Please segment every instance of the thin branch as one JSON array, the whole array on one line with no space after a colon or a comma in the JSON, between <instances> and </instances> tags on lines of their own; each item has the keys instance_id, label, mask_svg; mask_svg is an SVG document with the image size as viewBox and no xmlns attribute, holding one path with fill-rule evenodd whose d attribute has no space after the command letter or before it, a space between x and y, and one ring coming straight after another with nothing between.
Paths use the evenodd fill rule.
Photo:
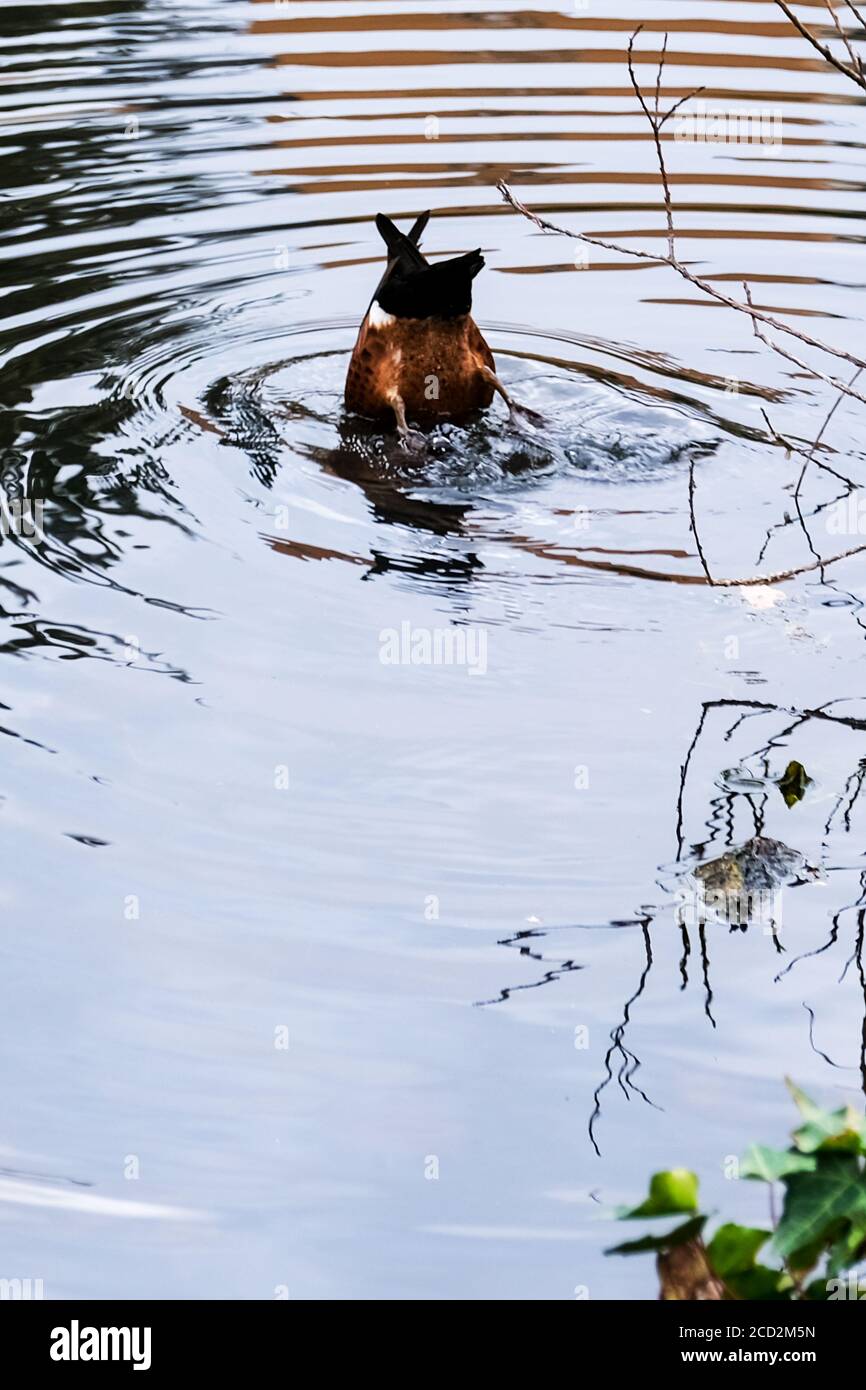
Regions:
<instances>
[{"instance_id":1,"label":"thin branch","mask_svg":"<svg viewBox=\"0 0 866 1390\"><path fill-rule=\"evenodd\" d=\"M541 229L628 257L644 260L659 265L667 265L713 299L778 331L794 337L804 344L831 356L848 362L853 366L866 370L866 360L844 350L830 345L787 324L765 312L736 300L717 289L714 285L691 272L678 258L639 250L584 233L576 232L549 221L532 212L513 192L506 182L500 181L497 186L503 197L515 210Z\"/></svg>"},{"instance_id":2,"label":"thin branch","mask_svg":"<svg viewBox=\"0 0 866 1390\"><path fill-rule=\"evenodd\" d=\"M761 413L773 442L784 447L789 455L797 455L811 462L813 458L818 468L845 484L848 492L860 490L860 484L814 455L822 440L822 437L845 393L840 393L829 414L826 418L817 437L811 444L808 450L789 437L781 434L772 423L766 410L762 406ZM860 374L859 369L848 384L852 385Z\"/></svg>"},{"instance_id":3,"label":"thin branch","mask_svg":"<svg viewBox=\"0 0 866 1390\"><path fill-rule=\"evenodd\" d=\"M662 117L660 123L661 129L671 117L688 101L700 95L707 90L705 85L695 89L691 92L685 94L676 101Z\"/></svg>"},{"instance_id":4,"label":"thin branch","mask_svg":"<svg viewBox=\"0 0 866 1390\"><path fill-rule=\"evenodd\" d=\"M866 30L866 20L854 4L852 0L844 0L847 6L863 29ZM861 59L858 58L858 63L862 71L863 64Z\"/></svg>"},{"instance_id":5,"label":"thin branch","mask_svg":"<svg viewBox=\"0 0 866 1390\"><path fill-rule=\"evenodd\" d=\"M826 416L808 453L796 447L777 433L765 411L761 410L769 430L777 441L803 455L804 462L793 493L798 522L805 537L809 549L822 570L822 583L824 562L813 544L801 506L800 496L806 474L823 437L844 397L840 392ZM846 484L847 491L842 497L858 490L853 481L815 458L817 465ZM786 515L785 521L769 529L756 561L759 565L764 558L774 530L782 529L794 520ZM816 515L842 499L838 497L816 507L812 515ZM852 385L860 375L859 368L848 385ZM863 626L861 619L856 619L859 625Z\"/></svg>"},{"instance_id":6,"label":"thin branch","mask_svg":"<svg viewBox=\"0 0 866 1390\"><path fill-rule=\"evenodd\" d=\"M809 564L768 575L751 577L742 579L715 579L711 581L714 587L744 587L770 585L801 575L832 564L866 551L866 544L861 544L826 559L820 559Z\"/></svg>"},{"instance_id":7,"label":"thin branch","mask_svg":"<svg viewBox=\"0 0 866 1390\"><path fill-rule=\"evenodd\" d=\"M852 68L856 71L862 73L861 61L855 51L848 34L841 23L832 0L824 0L834 25L851 61Z\"/></svg>"},{"instance_id":8,"label":"thin branch","mask_svg":"<svg viewBox=\"0 0 866 1390\"><path fill-rule=\"evenodd\" d=\"M755 561L756 565L760 565L763 561L774 535L778 532L786 529L795 523L800 524L802 529L804 525L804 518L799 506L796 517L792 517L786 512L783 520L770 526L767 531L760 550ZM810 519L819 516L830 507L842 501L857 489L849 486L844 491L817 505L807 514ZM810 545L813 555L817 552Z\"/></svg>"},{"instance_id":9,"label":"thin branch","mask_svg":"<svg viewBox=\"0 0 866 1390\"><path fill-rule=\"evenodd\" d=\"M680 98L664 115L661 111L661 87L669 37L665 34L655 82L654 104L652 110L636 77L633 50L642 25L630 35L627 54L629 78L637 100L651 128L662 189L666 224L667 255L661 256L558 226L528 209L502 180L497 185L506 203L540 228L605 250L660 265L666 265L711 298L749 317L757 340L810 377L828 384L838 395L808 453L791 445L805 459L794 493L795 506L814 559L811 563L772 575L756 576L741 580L713 579L699 534L695 505L696 483L694 461L689 468L689 505L690 523L704 577L676 578L680 582L705 583L714 587L743 587L772 584L820 569L823 577L824 567L866 551L866 545L860 545L825 560L816 551L809 538L799 499L806 473L841 400L847 395L866 405L866 396L854 389L854 384L866 366L866 361L838 347L831 346L755 307L749 285L744 282L745 303L737 301L694 273L681 261L677 252L672 195L661 140L662 126L689 97ZM819 369L771 339L760 324L791 337L831 357L848 362L857 369L847 384ZM825 1L855 66L850 69L843 64L802 25L783 0L775 0L794 26L827 60L866 89L861 60L856 56L829 0ZM789 445L774 429L765 415L767 426L776 441ZM845 0L857 18L861 19L851 0ZM593 562L575 557L576 562L591 566ZM836 473L818 459L819 466ZM661 574L647 577L675 579Z\"/></svg>"},{"instance_id":10,"label":"thin branch","mask_svg":"<svg viewBox=\"0 0 866 1390\"><path fill-rule=\"evenodd\" d=\"M644 26L638 26L629 38L627 57L629 76L637 100L652 130L662 188L667 229L667 256L660 257L559 227L532 213L518 200L503 180L496 185L509 203L543 230L548 230L622 254L669 265L688 281L719 302L749 316L753 323L759 321L831 356L849 361L853 366L866 369L866 361L791 327L763 311L758 311L750 301L744 304L735 300L689 270L679 258L676 248L672 198L660 134L663 124L673 113L675 106L662 117L659 110L660 88L667 48L667 34L662 47L656 84L656 112L654 116L644 95L634 69L634 45ZM819 373L798 359L790 359L808 373L818 376L841 391L847 389L833 379Z\"/></svg>"},{"instance_id":11,"label":"thin branch","mask_svg":"<svg viewBox=\"0 0 866 1390\"><path fill-rule=\"evenodd\" d=\"M795 501L799 498L806 472L825 433L843 398L842 392L840 393L826 417L811 449L804 462L794 493ZM861 372L859 368L849 383L849 389L860 376Z\"/></svg>"},{"instance_id":12,"label":"thin branch","mask_svg":"<svg viewBox=\"0 0 866 1390\"><path fill-rule=\"evenodd\" d=\"M695 479L695 461L691 460L689 471L689 498L690 524L703 570L709 584L713 585L714 581L704 553L698 529L695 508L695 494L696 490Z\"/></svg>"},{"instance_id":13,"label":"thin branch","mask_svg":"<svg viewBox=\"0 0 866 1390\"><path fill-rule=\"evenodd\" d=\"M655 89L655 117L657 124L660 119L660 104L661 84L669 39L667 31L663 37L663 41L658 68ZM643 26L640 26L631 37L630 46L630 57L634 41Z\"/></svg>"},{"instance_id":14,"label":"thin branch","mask_svg":"<svg viewBox=\"0 0 866 1390\"><path fill-rule=\"evenodd\" d=\"M866 405L866 396L854 390L851 385L841 382L805 361L773 341L759 328L749 286L745 281L743 286L755 336L767 347L801 370L829 385L843 395L848 395ZM854 380L863 369L858 367Z\"/></svg>"},{"instance_id":15,"label":"thin branch","mask_svg":"<svg viewBox=\"0 0 866 1390\"><path fill-rule=\"evenodd\" d=\"M777 5L804 39L829 63L841 73L856 83L866 91L866 78L861 71L850 67L835 56L831 49L817 38L812 32L793 12L784 0L774 0Z\"/></svg>"},{"instance_id":16,"label":"thin branch","mask_svg":"<svg viewBox=\"0 0 866 1390\"><path fill-rule=\"evenodd\" d=\"M673 262L676 258L675 233L673 218L673 207L660 138L661 120L659 111L660 93L660 86L663 73L669 35L665 34L660 56L655 91L655 117L651 114L634 70L634 44L643 26L639 26L630 37L628 47L628 69L631 83L637 99L650 125L652 131L664 193L664 204L667 228L668 259Z\"/></svg>"},{"instance_id":17,"label":"thin branch","mask_svg":"<svg viewBox=\"0 0 866 1390\"><path fill-rule=\"evenodd\" d=\"M839 562L866 551L866 543L862 543L845 551L823 559L782 571L739 578L708 578L706 574L685 574L651 569L647 567L590 558L579 549L566 550L527 536L506 536L501 539L544 560L550 560L587 569L661 582L689 585L708 585L712 587L735 588L770 586Z\"/></svg>"}]
</instances>

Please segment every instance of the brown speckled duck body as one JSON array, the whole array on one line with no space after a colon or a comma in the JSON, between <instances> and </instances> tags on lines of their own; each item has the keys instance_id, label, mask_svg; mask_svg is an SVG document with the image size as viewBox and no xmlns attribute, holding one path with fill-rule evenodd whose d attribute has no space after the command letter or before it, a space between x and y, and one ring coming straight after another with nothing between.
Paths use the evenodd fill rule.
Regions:
<instances>
[{"instance_id":1,"label":"brown speckled duck body","mask_svg":"<svg viewBox=\"0 0 866 1390\"><path fill-rule=\"evenodd\" d=\"M398 397L409 420L427 423L444 420L460 420L493 402L494 386L478 367L496 370L492 353L469 313L449 321L437 318L400 318L384 315L374 306L363 321L351 360L346 385L345 403L350 410L372 418L394 417Z\"/></svg>"},{"instance_id":2,"label":"brown speckled duck body","mask_svg":"<svg viewBox=\"0 0 866 1390\"><path fill-rule=\"evenodd\" d=\"M409 434L407 419L426 425L442 421L459 421L490 404L497 389L506 395L496 377L494 356L470 314L472 281L485 263L479 250L434 265L427 262L417 246L430 213L420 216L407 236L381 213L376 223L388 249L388 264L359 330L349 367L344 398L348 410L375 419L394 420L401 435Z\"/></svg>"}]
</instances>

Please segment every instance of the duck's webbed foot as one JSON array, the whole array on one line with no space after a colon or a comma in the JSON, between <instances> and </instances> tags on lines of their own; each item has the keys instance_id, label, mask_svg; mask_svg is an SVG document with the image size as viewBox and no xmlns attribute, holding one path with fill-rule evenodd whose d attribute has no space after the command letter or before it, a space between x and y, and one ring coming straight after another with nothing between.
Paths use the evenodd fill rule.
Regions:
<instances>
[{"instance_id":1,"label":"duck's webbed foot","mask_svg":"<svg viewBox=\"0 0 866 1390\"><path fill-rule=\"evenodd\" d=\"M497 393L501 395L508 408L512 422L517 425L529 425L536 428L542 428L546 423L544 417L537 412L516 402L495 373L487 365L480 368L482 373L490 382Z\"/></svg>"},{"instance_id":2,"label":"duck's webbed foot","mask_svg":"<svg viewBox=\"0 0 866 1390\"><path fill-rule=\"evenodd\" d=\"M407 422L404 403L400 395L395 392L391 398L391 404L395 417L401 444L408 452L421 452L426 447L426 439L424 435L412 429Z\"/></svg>"}]
</instances>

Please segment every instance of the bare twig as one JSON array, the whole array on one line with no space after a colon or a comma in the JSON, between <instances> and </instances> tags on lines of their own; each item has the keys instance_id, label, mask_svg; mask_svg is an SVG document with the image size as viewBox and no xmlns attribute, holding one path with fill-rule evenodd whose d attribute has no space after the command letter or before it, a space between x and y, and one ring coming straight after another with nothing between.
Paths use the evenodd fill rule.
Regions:
<instances>
[{"instance_id":1,"label":"bare twig","mask_svg":"<svg viewBox=\"0 0 866 1390\"><path fill-rule=\"evenodd\" d=\"M826 383L842 395L850 396L866 405L866 396L854 390L850 383L846 384L820 370L771 340L760 328L753 311L754 307L749 286L745 281L743 287L755 335L764 345L804 372ZM861 374L862 368L858 368L854 379Z\"/></svg>"},{"instance_id":2,"label":"bare twig","mask_svg":"<svg viewBox=\"0 0 866 1390\"><path fill-rule=\"evenodd\" d=\"M783 446L790 454L797 453L805 460L795 487L793 497L797 514L797 519L805 536L811 553L818 559L818 554L812 543L799 500L802 487L809 465L814 460L817 466L845 484L845 492L817 506L809 515L816 516L854 491L858 490L858 485L852 480L815 456L825 433L843 399L843 395L839 393L826 416L816 437L807 451L780 434L773 425L766 411L762 408L761 412L769 431L775 442ZM755 563L761 564L775 532L793 524L794 519L786 514L783 521L769 528ZM853 384L859 374L859 370L848 384Z\"/></svg>"},{"instance_id":3,"label":"bare twig","mask_svg":"<svg viewBox=\"0 0 866 1390\"><path fill-rule=\"evenodd\" d=\"M662 187L667 233L667 255L661 257L560 227L534 214L519 201L503 180L497 185L506 200L519 212L530 219L542 230L549 230L613 252L668 265L684 278L718 302L749 316L754 326L758 322L797 339L804 344L866 371L866 361L842 349L823 342L754 307L749 296L744 304L718 290L716 286L696 275L683 263L677 254L671 190L661 140L661 128L686 98L682 98L666 114L660 112L660 92L669 36L664 36L655 87L655 112L651 110L636 75L634 65L634 45L644 26L638 26L629 38L627 57L629 76L637 100L651 128ZM800 368L844 392L850 389L798 359L789 357ZM787 13L783 0L776 0ZM865 404L866 397L856 396Z\"/></svg>"},{"instance_id":4,"label":"bare twig","mask_svg":"<svg viewBox=\"0 0 866 1390\"><path fill-rule=\"evenodd\" d=\"M655 90L655 117L657 124L660 119L660 105L661 83L669 39L667 31L663 37L663 43L658 67ZM630 56L638 33L642 31L643 25L639 27L631 37L629 50Z\"/></svg>"},{"instance_id":5,"label":"bare twig","mask_svg":"<svg viewBox=\"0 0 866 1390\"><path fill-rule=\"evenodd\" d=\"M785 448L789 455L796 455L809 461L814 460L818 468L846 485L847 492L857 491L860 484L816 456L816 451L822 440L823 435L845 393L840 393L829 414L822 425L821 430L816 438L807 449L789 437L781 434L772 423L766 411L762 407L761 412L773 441ZM852 378L852 382L857 379L859 372Z\"/></svg>"},{"instance_id":6,"label":"bare twig","mask_svg":"<svg viewBox=\"0 0 866 1390\"><path fill-rule=\"evenodd\" d=\"M866 543L862 543L845 551L823 559L782 571L739 578L709 578L706 573L696 574L671 573L633 564L591 558L579 549L566 550L528 536L510 535L503 538L520 550L525 550L539 558L587 569L654 581L694 586L706 586L722 588L741 588L770 586L831 565L866 551Z\"/></svg>"},{"instance_id":7,"label":"bare twig","mask_svg":"<svg viewBox=\"0 0 866 1390\"><path fill-rule=\"evenodd\" d=\"M847 32L842 25L832 0L824 0L833 23L850 59L853 70L862 74L862 63L854 48Z\"/></svg>"},{"instance_id":8,"label":"bare twig","mask_svg":"<svg viewBox=\"0 0 866 1390\"><path fill-rule=\"evenodd\" d=\"M716 579L711 582L717 587L748 587L774 584L827 566L866 551L866 544L862 544L825 559L819 559L809 564L768 575L751 577L743 579Z\"/></svg>"},{"instance_id":9,"label":"bare twig","mask_svg":"<svg viewBox=\"0 0 866 1390\"><path fill-rule=\"evenodd\" d=\"M704 553L698 529L695 508L695 494L696 490L695 479L695 461L691 460L689 471L689 496L690 526L695 541L702 567L708 583L712 585L714 581Z\"/></svg>"},{"instance_id":10,"label":"bare twig","mask_svg":"<svg viewBox=\"0 0 866 1390\"><path fill-rule=\"evenodd\" d=\"M826 566L866 551L864 544L824 560L812 545L800 505L800 494L807 470L842 399L848 396L866 405L866 396L853 387L866 365L863 359L796 329L755 306L748 283L743 283L745 302L739 302L690 270L678 256L672 197L660 134L664 125L689 96L682 97L664 114L661 109L661 87L668 44L666 33L660 54L652 109L635 74L634 49L642 24L630 36L627 55L629 77L637 100L651 128L662 189L666 225L667 253L661 256L558 226L526 207L503 180L497 185L507 203L541 230L553 232L619 254L669 267L712 299L749 317L755 336L772 351L811 377L830 386L838 395L808 453L777 434L765 413L764 418L773 439L805 458L793 495L797 513L814 559L811 563L770 575L754 576L744 579L715 579L708 565L697 523L695 462L689 467L689 505L690 525L703 572L703 578L651 574L646 577L707 584L714 587L744 587L773 584L820 568L822 576ZM837 16L831 0L824 0L851 59L852 68L843 65L793 14L783 0L775 1L798 30L827 60L866 89L863 66ZM847 361L857 369L847 383L814 366L767 336L766 327L788 336L835 359ZM814 460L853 489L856 485L820 460ZM861 23L861 18L851 0L845 1ZM575 557L575 562L591 566L594 562Z\"/></svg>"},{"instance_id":11,"label":"bare twig","mask_svg":"<svg viewBox=\"0 0 866 1390\"><path fill-rule=\"evenodd\" d=\"M637 99L650 125L652 131L664 193L664 203L667 226L668 259L673 262L676 258L675 249L675 234L673 218L673 206L661 144L660 92L669 35L665 34L659 61L655 92L655 115L650 111L635 73L633 59L635 42L643 26L639 26L630 37L628 47L628 67L631 83Z\"/></svg>"},{"instance_id":12,"label":"bare twig","mask_svg":"<svg viewBox=\"0 0 866 1390\"><path fill-rule=\"evenodd\" d=\"M774 0L777 5L804 39L829 63L841 73L866 90L866 78L859 67L852 67L837 58L828 45L821 42L812 32L794 13L785 0Z\"/></svg>"},{"instance_id":13,"label":"bare twig","mask_svg":"<svg viewBox=\"0 0 866 1390\"><path fill-rule=\"evenodd\" d=\"M866 30L866 20L864 17L853 3L853 0L844 0L847 6L862 27ZM862 59L858 59L858 63L862 71L863 65Z\"/></svg>"},{"instance_id":14,"label":"bare twig","mask_svg":"<svg viewBox=\"0 0 866 1390\"><path fill-rule=\"evenodd\" d=\"M760 565L763 561L774 535L778 532L796 524L803 526L802 513L798 510L797 516L793 517L786 512L783 520L769 527L764 538L761 548L756 558L755 565ZM846 490L819 504L807 514L810 519L819 516L828 509L849 496L853 488L846 488ZM810 550L815 554L814 548L810 545Z\"/></svg>"},{"instance_id":15,"label":"bare twig","mask_svg":"<svg viewBox=\"0 0 866 1390\"><path fill-rule=\"evenodd\" d=\"M808 467L825 433L843 398L842 393L840 393L830 410L823 423L820 431L806 458L794 492L795 501L799 497ZM861 373L859 368L852 378L849 387L857 380ZM836 474L837 478L841 476Z\"/></svg>"},{"instance_id":16,"label":"bare twig","mask_svg":"<svg viewBox=\"0 0 866 1390\"><path fill-rule=\"evenodd\" d=\"M720 291L711 283L694 274L677 256L647 252L584 233L572 231L541 217L526 206L503 180L496 184L503 197L514 209L541 229L628 257L668 266L713 299L778 331L796 338L805 345L866 370L866 359L819 340L761 310L736 300Z\"/></svg>"}]
</instances>

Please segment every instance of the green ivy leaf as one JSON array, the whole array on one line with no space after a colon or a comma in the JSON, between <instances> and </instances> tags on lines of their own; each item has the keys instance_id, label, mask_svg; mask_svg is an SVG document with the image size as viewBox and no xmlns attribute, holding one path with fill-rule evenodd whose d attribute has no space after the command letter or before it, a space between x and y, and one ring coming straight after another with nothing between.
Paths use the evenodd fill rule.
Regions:
<instances>
[{"instance_id":1,"label":"green ivy leaf","mask_svg":"<svg viewBox=\"0 0 866 1390\"><path fill-rule=\"evenodd\" d=\"M698 1178L693 1172L681 1168L655 1173L650 1180L649 1195L638 1207L623 1210L618 1213L619 1219L631 1219L657 1217L697 1211L698 1203Z\"/></svg>"},{"instance_id":2,"label":"green ivy leaf","mask_svg":"<svg viewBox=\"0 0 866 1390\"><path fill-rule=\"evenodd\" d=\"M817 1240L828 1240L836 1235L839 1221L866 1221L866 1180L855 1157L839 1154L823 1154L814 1172L795 1172L786 1178L786 1196L782 1217L774 1237L775 1249L784 1258Z\"/></svg>"},{"instance_id":3,"label":"green ivy leaf","mask_svg":"<svg viewBox=\"0 0 866 1390\"><path fill-rule=\"evenodd\" d=\"M850 1105L832 1112L827 1111L818 1106L798 1087L788 1078L786 1083L803 1117L805 1122L793 1135L795 1144L800 1151L807 1154L823 1151L863 1152L866 1145L866 1124L863 1117Z\"/></svg>"},{"instance_id":4,"label":"green ivy leaf","mask_svg":"<svg viewBox=\"0 0 866 1390\"><path fill-rule=\"evenodd\" d=\"M776 783L789 809L802 800L807 787L812 781L802 764L796 761L790 761L783 775Z\"/></svg>"},{"instance_id":5,"label":"green ivy leaf","mask_svg":"<svg viewBox=\"0 0 866 1390\"><path fill-rule=\"evenodd\" d=\"M649 1252L660 1252L699 1237L707 1220L706 1215L699 1215L662 1235L654 1236L649 1235L634 1241L626 1242L605 1251L605 1254L615 1254L626 1255Z\"/></svg>"},{"instance_id":6,"label":"green ivy leaf","mask_svg":"<svg viewBox=\"0 0 866 1390\"><path fill-rule=\"evenodd\" d=\"M748 1150L740 1166L740 1177L764 1181L770 1183L777 1181L794 1172L815 1170L817 1160L812 1156L791 1150L785 1151L766 1146L754 1144Z\"/></svg>"},{"instance_id":7,"label":"green ivy leaf","mask_svg":"<svg viewBox=\"0 0 866 1390\"><path fill-rule=\"evenodd\" d=\"M753 1301L789 1301L792 1285L791 1280L781 1271L757 1264L753 1269L729 1276L725 1282L733 1294L739 1299Z\"/></svg>"},{"instance_id":8,"label":"green ivy leaf","mask_svg":"<svg viewBox=\"0 0 866 1390\"><path fill-rule=\"evenodd\" d=\"M829 1254L826 1272L827 1278L835 1277L846 1270L859 1263L866 1251L866 1219L858 1217L851 1223L846 1223L845 1229L832 1246Z\"/></svg>"},{"instance_id":9,"label":"green ivy leaf","mask_svg":"<svg viewBox=\"0 0 866 1390\"><path fill-rule=\"evenodd\" d=\"M707 1249L708 1257L715 1273L725 1280L730 1276L741 1273L754 1268L756 1255L771 1235L771 1231L746 1227L728 1222L717 1229Z\"/></svg>"},{"instance_id":10,"label":"green ivy leaf","mask_svg":"<svg viewBox=\"0 0 866 1390\"><path fill-rule=\"evenodd\" d=\"M789 1270L801 1279L814 1268L826 1248L828 1240L837 1234L838 1222L835 1228L827 1228L821 1236L793 1251L787 1257L786 1264Z\"/></svg>"},{"instance_id":11,"label":"green ivy leaf","mask_svg":"<svg viewBox=\"0 0 866 1390\"><path fill-rule=\"evenodd\" d=\"M807 1301L827 1301L829 1298L829 1292L827 1287L828 1279L820 1278L811 1282L805 1289Z\"/></svg>"}]
</instances>

